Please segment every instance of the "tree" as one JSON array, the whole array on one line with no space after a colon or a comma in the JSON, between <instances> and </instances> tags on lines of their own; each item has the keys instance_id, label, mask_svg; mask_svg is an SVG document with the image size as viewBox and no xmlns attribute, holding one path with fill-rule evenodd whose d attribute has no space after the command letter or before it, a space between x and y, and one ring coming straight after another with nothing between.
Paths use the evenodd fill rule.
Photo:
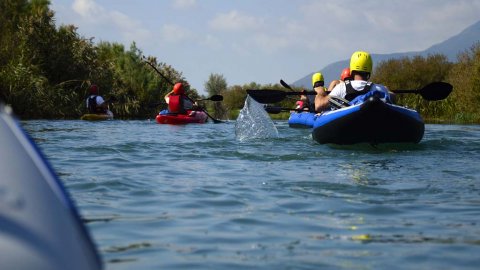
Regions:
<instances>
[{"instance_id":1,"label":"tree","mask_svg":"<svg viewBox=\"0 0 480 270\"><path fill-rule=\"evenodd\" d=\"M454 90L450 98L453 102L452 110L450 110L450 117L454 117L454 120L465 122L480 122L480 43L476 43L468 50L459 54L458 57L458 62L454 65L447 79L454 85Z\"/></svg>"},{"instance_id":2,"label":"tree","mask_svg":"<svg viewBox=\"0 0 480 270\"><path fill-rule=\"evenodd\" d=\"M434 54L426 57L418 56L411 57L406 57L399 59L391 59L386 61L380 62L373 72L372 81L386 85L390 89L419 89L432 82L437 81L446 81L447 76L451 69L453 64L448 61L445 55L438 54ZM426 101L418 95L408 94L399 94L397 97L397 103L414 108L421 112L425 118L437 118L445 111L448 106L449 100L432 102Z\"/></svg>"},{"instance_id":3,"label":"tree","mask_svg":"<svg viewBox=\"0 0 480 270\"><path fill-rule=\"evenodd\" d=\"M220 95L224 93L227 89L227 84L226 80L223 75L219 74L210 74L208 81L205 84L205 88L207 92L210 96L215 95ZM225 108L222 103L218 102L215 102L213 106L214 108L214 117L217 118L224 119L227 113L226 109Z\"/></svg>"}]
</instances>

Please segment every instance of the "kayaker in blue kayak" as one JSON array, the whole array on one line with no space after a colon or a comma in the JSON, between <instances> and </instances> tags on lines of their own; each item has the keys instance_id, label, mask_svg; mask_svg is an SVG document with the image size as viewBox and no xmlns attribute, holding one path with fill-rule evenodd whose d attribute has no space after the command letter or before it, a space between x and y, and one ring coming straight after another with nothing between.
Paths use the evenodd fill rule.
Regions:
<instances>
[{"instance_id":1,"label":"kayaker in blue kayak","mask_svg":"<svg viewBox=\"0 0 480 270\"><path fill-rule=\"evenodd\" d=\"M382 96L381 98L387 102L391 103L393 99L393 93L390 93L384 85L379 84L375 84L369 81L373 66L373 63L370 54L364 51L357 51L352 54L350 62L350 72L351 80L346 80L345 82L341 82L333 88L329 95L325 92L318 91L315 100L315 111L320 112L329 109L330 106L329 97L336 97L350 101L354 100L355 98L366 94L375 90Z\"/></svg>"},{"instance_id":2,"label":"kayaker in blue kayak","mask_svg":"<svg viewBox=\"0 0 480 270\"><path fill-rule=\"evenodd\" d=\"M311 112L313 112L315 107L315 97L311 95L300 95L300 100L296 102L296 110L298 111L302 111L307 110ZM324 86L324 77L322 73L321 72L317 72L312 75L312 86L313 90L317 92L317 93L326 91L326 88Z\"/></svg>"},{"instance_id":3,"label":"kayaker in blue kayak","mask_svg":"<svg viewBox=\"0 0 480 270\"><path fill-rule=\"evenodd\" d=\"M176 83L174 86L172 91L166 94L164 98L166 103L168 104L168 112L175 114L187 114L187 111L191 111L190 114L194 114L196 112L194 110L199 106L189 98L185 93L185 86L181 83Z\"/></svg>"},{"instance_id":4,"label":"kayaker in blue kayak","mask_svg":"<svg viewBox=\"0 0 480 270\"><path fill-rule=\"evenodd\" d=\"M92 84L89 89L90 94L86 100L86 105L89 113L94 114L111 114L108 107L108 102L105 101L102 96L99 95L99 88L96 84Z\"/></svg>"}]
</instances>

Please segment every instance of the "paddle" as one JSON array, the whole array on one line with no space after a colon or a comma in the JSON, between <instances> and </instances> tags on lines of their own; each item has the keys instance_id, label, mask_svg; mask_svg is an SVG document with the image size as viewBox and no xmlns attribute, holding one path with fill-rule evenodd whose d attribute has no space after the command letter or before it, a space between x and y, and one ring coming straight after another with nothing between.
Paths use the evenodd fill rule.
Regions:
<instances>
[{"instance_id":1,"label":"paddle","mask_svg":"<svg viewBox=\"0 0 480 270\"><path fill-rule=\"evenodd\" d=\"M196 100L198 101L196 102L201 101L223 101L223 96L221 95L214 95L208 98ZM163 104L165 104L165 102L163 101L161 102L154 103L148 104L149 109L150 108L153 108Z\"/></svg>"},{"instance_id":2,"label":"paddle","mask_svg":"<svg viewBox=\"0 0 480 270\"><path fill-rule=\"evenodd\" d=\"M451 84L443 82L434 82L427 85L420 89L410 90L391 90L392 92L400 94L419 94L425 99L431 101L441 100L446 98L449 95L453 88ZM257 90L250 89L246 90L247 94L260 103L275 103L281 101L290 95L316 95L315 91L290 92L286 92L281 90Z\"/></svg>"},{"instance_id":3,"label":"paddle","mask_svg":"<svg viewBox=\"0 0 480 270\"><path fill-rule=\"evenodd\" d=\"M433 101L442 100L446 98L450 94L454 87L450 84L445 82L433 82L429 84L420 89L410 90L390 90L394 93L403 94L419 94L426 100Z\"/></svg>"},{"instance_id":4,"label":"paddle","mask_svg":"<svg viewBox=\"0 0 480 270\"><path fill-rule=\"evenodd\" d=\"M161 73L153 64L148 61L147 61L145 57L143 57L143 61L149 65L151 67L163 78L171 85L172 85L173 87L174 83ZM223 121L213 118L205 109L201 108L199 109L204 112L214 123L223 123ZM210 99L204 99L207 100L217 101L221 101L223 100L223 96L219 95L215 95L211 97L210 98ZM188 97L192 102L196 102L195 101ZM213 98L217 99L218 100L211 99Z\"/></svg>"},{"instance_id":5,"label":"paddle","mask_svg":"<svg viewBox=\"0 0 480 270\"><path fill-rule=\"evenodd\" d=\"M286 92L281 90L269 89L257 90L251 89L247 89L246 91L248 95L249 95L255 100L260 103L274 103L279 102L286 98L287 96L300 95L314 95L318 94L314 91L291 92Z\"/></svg>"},{"instance_id":6,"label":"paddle","mask_svg":"<svg viewBox=\"0 0 480 270\"><path fill-rule=\"evenodd\" d=\"M295 90L291 87L291 86L281 79L280 80L280 84L284 87L293 91Z\"/></svg>"},{"instance_id":7,"label":"paddle","mask_svg":"<svg viewBox=\"0 0 480 270\"><path fill-rule=\"evenodd\" d=\"M166 80L169 84L173 86L174 84L174 83L161 73L153 64L146 60L147 59L143 56L142 58L144 62L154 69L160 76Z\"/></svg>"},{"instance_id":8,"label":"paddle","mask_svg":"<svg viewBox=\"0 0 480 270\"><path fill-rule=\"evenodd\" d=\"M292 111L303 112L301 111L309 112L309 110L300 110L292 108L279 107L275 106L265 106L265 110L269 113L274 114L278 114L282 112L288 112Z\"/></svg>"},{"instance_id":9,"label":"paddle","mask_svg":"<svg viewBox=\"0 0 480 270\"><path fill-rule=\"evenodd\" d=\"M213 101L223 101L223 96L221 95L214 95L208 98L196 100L199 101L208 101L206 100Z\"/></svg>"},{"instance_id":10,"label":"paddle","mask_svg":"<svg viewBox=\"0 0 480 270\"><path fill-rule=\"evenodd\" d=\"M205 109L201 108L198 108L202 111L215 123L224 123L223 121L213 118ZM221 100L223 100L223 96L219 95L218 95L215 95L210 98L217 96L216 98L218 98L218 96L222 97L221 98ZM195 103L195 101L188 97L187 97L188 99L194 103ZM209 99L204 99L207 100Z\"/></svg>"}]
</instances>

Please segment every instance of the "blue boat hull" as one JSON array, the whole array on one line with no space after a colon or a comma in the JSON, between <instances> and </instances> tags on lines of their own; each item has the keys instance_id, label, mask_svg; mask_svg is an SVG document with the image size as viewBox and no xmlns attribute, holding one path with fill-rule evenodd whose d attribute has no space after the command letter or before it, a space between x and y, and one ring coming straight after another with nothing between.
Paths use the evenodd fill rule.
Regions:
<instances>
[{"instance_id":1,"label":"blue boat hull","mask_svg":"<svg viewBox=\"0 0 480 270\"><path fill-rule=\"evenodd\" d=\"M289 127L296 128L312 128L317 117L314 113L304 112L292 112L288 120Z\"/></svg>"},{"instance_id":2,"label":"blue boat hull","mask_svg":"<svg viewBox=\"0 0 480 270\"><path fill-rule=\"evenodd\" d=\"M316 118L313 125L312 138L320 144L345 144L368 143L372 144L389 143L416 143L420 142L424 134L424 122L418 112L404 107L385 103L375 97L371 97L364 103L337 110L324 113Z\"/></svg>"}]
</instances>

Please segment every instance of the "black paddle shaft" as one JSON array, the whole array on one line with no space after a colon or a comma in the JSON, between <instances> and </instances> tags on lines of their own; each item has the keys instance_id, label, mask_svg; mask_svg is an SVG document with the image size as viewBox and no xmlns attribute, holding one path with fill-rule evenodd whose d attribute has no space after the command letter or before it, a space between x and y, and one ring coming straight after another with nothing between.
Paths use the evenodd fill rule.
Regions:
<instances>
[{"instance_id":1,"label":"black paddle shaft","mask_svg":"<svg viewBox=\"0 0 480 270\"><path fill-rule=\"evenodd\" d=\"M260 103L274 103L279 102L286 98L286 96L301 95L316 95L318 94L314 91L290 92L286 92L281 90L273 90L275 89L267 90L259 90L249 89L245 91L255 100Z\"/></svg>"},{"instance_id":2,"label":"black paddle shaft","mask_svg":"<svg viewBox=\"0 0 480 270\"><path fill-rule=\"evenodd\" d=\"M419 94L425 99L431 101L441 100L445 99L449 95L453 88L451 84L444 82L433 82L420 89L412 90L391 90L392 92L400 94ZM258 90L252 89L246 90L247 94L251 96L255 100L260 103L273 103L280 102L288 96L293 95L314 95L318 94L314 91L290 92L286 92L281 90L269 89Z\"/></svg>"}]
</instances>

